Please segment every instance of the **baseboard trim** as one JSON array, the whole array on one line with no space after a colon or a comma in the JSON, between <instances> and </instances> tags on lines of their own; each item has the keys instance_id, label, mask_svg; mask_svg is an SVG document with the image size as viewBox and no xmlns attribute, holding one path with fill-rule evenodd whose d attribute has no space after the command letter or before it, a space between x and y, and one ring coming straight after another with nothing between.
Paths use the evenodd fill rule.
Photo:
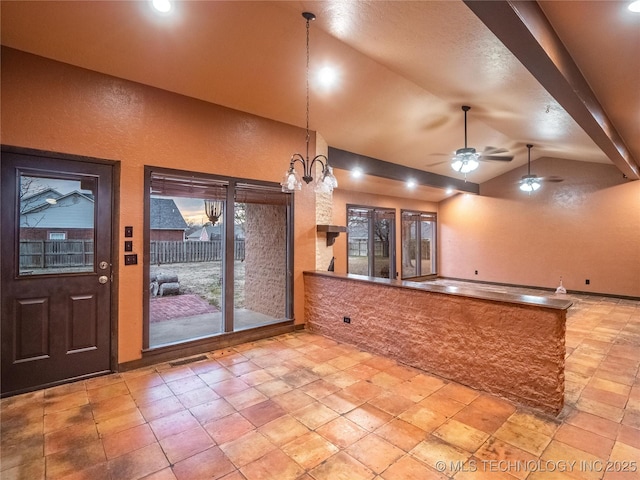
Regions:
<instances>
[{"instance_id":1,"label":"baseboard trim","mask_svg":"<svg viewBox=\"0 0 640 480\"><path fill-rule=\"evenodd\" d=\"M128 371L160 363L200 354L266 338L292 332L297 328L292 319L282 322L245 330L217 335L177 344L166 345L142 351L142 358L127 362L119 363L118 372Z\"/></svg>"}]
</instances>

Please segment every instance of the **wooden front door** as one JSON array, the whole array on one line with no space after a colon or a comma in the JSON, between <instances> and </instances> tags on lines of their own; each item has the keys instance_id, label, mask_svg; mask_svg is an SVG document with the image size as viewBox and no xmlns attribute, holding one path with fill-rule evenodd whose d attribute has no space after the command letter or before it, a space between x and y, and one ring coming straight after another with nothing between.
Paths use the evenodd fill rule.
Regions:
<instances>
[{"instance_id":1,"label":"wooden front door","mask_svg":"<svg viewBox=\"0 0 640 480\"><path fill-rule=\"evenodd\" d=\"M87 159L55 158L51 155L24 152L3 148L0 173L1 189L1 313L1 395L5 396L110 371L111 347L111 322L112 166Z\"/></svg>"}]
</instances>

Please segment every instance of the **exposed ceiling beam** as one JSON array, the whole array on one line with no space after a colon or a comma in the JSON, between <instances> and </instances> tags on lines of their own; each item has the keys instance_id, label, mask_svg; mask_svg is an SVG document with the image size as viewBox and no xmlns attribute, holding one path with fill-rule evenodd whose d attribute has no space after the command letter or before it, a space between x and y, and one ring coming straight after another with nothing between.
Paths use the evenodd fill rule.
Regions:
<instances>
[{"instance_id":1,"label":"exposed ceiling beam","mask_svg":"<svg viewBox=\"0 0 640 480\"><path fill-rule=\"evenodd\" d=\"M357 167L361 169L365 174L404 182L411 178L419 185L444 189L451 188L460 192L479 194L479 185L475 183L465 181L455 178L428 172L396 164L338 149L333 147L328 147L328 154L329 160L332 167L350 171Z\"/></svg>"},{"instance_id":2,"label":"exposed ceiling beam","mask_svg":"<svg viewBox=\"0 0 640 480\"><path fill-rule=\"evenodd\" d=\"M589 85L566 48L536 1L528 1L464 0L464 2L533 75L537 80L559 103L617 167L628 177L634 179L640 179L640 170L637 160L633 158L623 140L603 109Z\"/></svg>"}]
</instances>

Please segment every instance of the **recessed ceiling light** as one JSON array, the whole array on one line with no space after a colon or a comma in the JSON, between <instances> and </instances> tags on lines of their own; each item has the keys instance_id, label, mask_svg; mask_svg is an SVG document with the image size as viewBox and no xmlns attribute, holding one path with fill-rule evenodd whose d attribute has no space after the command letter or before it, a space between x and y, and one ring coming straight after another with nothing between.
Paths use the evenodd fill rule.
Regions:
<instances>
[{"instance_id":1,"label":"recessed ceiling light","mask_svg":"<svg viewBox=\"0 0 640 480\"><path fill-rule=\"evenodd\" d=\"M411 179L406 182L406 184L407 188L412 189L416 187L416 182L412 179Z\"/></svg>"},{"instance_id":2,"label":"recessed ceiling light","mask_svg":"<svg viewBox=\"0 0 640 480\"><path fill-rule=\"evenodd\" d=\"M358 178L362 177L363 173L361 169L357 167L351 171L351 176L354 178Z\"/></svg>"},{"instance_id":3,"label":"recessed ceiling light","mask_svg":"<svg viewBox=\"0 0 640 480\"><path fill-rule=\"evenodd\" d=\"M640 13L640 0L636 0L628 5L628 9L633 12L636 13Z\"/></svg>"},{"instance_id":4,"label":"recessed ceiling light","mask_svg":"<svg viewBox=\"0 0 640 480\"><path fill-rule=\"evenodd\" d=\"M452 194L454 190L451 188L447 188L445 192L448 195Z\"/></svg>"},{"instance_id":5,"label":"recessed ceiling light","mask_svg":"<svg viewBox=\"0 0 640 480\"><path fill-rule=\"evenodd\" d=\"M172 6L170 0L152 0L152 4L155 9L159 12L163 13L167 13L171 10Z\"/></svg>"},{"instance_id":6,"label":"recessed ceiling light","mask_svg":"<svg viewBox=\"0 0 640 480\"><path fill-rule=\"evenodd\" d=\"M318 71L318 79L321 85L325 87L331 87L336 83L337 79L337 73L335 69L329 66L325 66Z\"/></svg>"}]
</instances>

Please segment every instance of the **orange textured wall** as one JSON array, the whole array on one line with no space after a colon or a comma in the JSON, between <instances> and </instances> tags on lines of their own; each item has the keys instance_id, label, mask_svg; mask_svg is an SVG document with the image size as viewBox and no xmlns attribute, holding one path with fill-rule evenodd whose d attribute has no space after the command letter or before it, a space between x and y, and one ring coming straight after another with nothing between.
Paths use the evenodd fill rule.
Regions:
<instances>
[{"instance_id":1,"label":"orange textured wall","mask_svg":"<svg viewBox=\"0 0 640 480\"><path fill-rule=\"evenodd\" d=\"M115 160L121 163L119 228L115 239L121 247L123 240L122 225L132 225L136 233L134 239L135 253L142 254L143 208L144 199L143 182L144 165L153 165L244 178L279 182L287 166L291 154L304 148L305 134L301 129L179 95L27 54L13 49L2 48L1 125L2 144ZM120 251L118 361L122 363L140 358L142 345L142 265L123 267L123 255ZM295 194L295 257L294 312L297 324L304 321L302 270L314 270L315 214L306 210L314 208L313 192L309 189Z\"/></svg>"},{"instance_id":2,"label":"orange textured wall","mask_svg":"<svg viewBox=\"0 0 640 480\"><path fill-rule=\"evenodd\" d=\"M552 288L556 288L562 275L564 287L571 290L640 297L640 181L628 182L614 166L557 159L543 158L532 163L532 172L542 176L551 174L565 179L559 183L545 183L539 191L528 195L519 191L517 181L526 172L524 166L481 185L479 196L459 195L439 204L440 274L449 277Z\"/></svg>"},{"instance_id":3,"label":"orange textured wall","mask_svg":"<svg viewBox=\"0 0 640 480\"><path fill-rule=\"evenodd\" d=\"M333 194L333 223L337 225L346 226L347 216L347 205L355 205L377 207L392 208L396 210L396 271L400 274L401 244L400 234L401 230L401 209L408 209L426 212L437 212L438 208L436 203L423 201L413 198L403 198L348 191L337 188ZM335 272L342 273L347 273L347 234L341 233L334 244Z\"/></svg>"}]
</instances>

